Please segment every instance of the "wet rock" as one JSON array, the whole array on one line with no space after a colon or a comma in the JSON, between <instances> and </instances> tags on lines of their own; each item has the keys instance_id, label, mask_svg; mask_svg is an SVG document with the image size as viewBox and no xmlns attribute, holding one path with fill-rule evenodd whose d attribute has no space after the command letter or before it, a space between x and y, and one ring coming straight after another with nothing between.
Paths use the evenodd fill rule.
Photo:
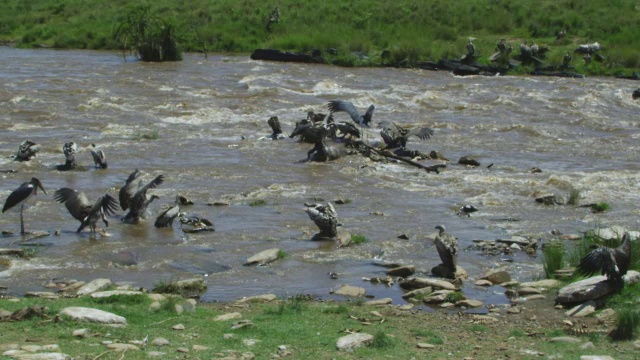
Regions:
<instances>
[{"instance_id":1,"label":"wet rock","mask_svg":"<svg viewBox=\"0 0 640 360\"><path fill-rule=\"evenodd\" d=\"M497 268L499 269L494 269L490 270L484 274L481 278L489 281L493 283L494 284L499 284L507 282L512 280L511 279L510 274L507 272L505 268Z\"/></svg>"},{"instance_id":2,"label":"wet rock","mask_svg":"<svg viewBox=\"0 0 640 360\"><path fill-rule=\"evenodd\" d=\"M429 287L426 287L410 291L403 294L402 297L405 299L411 299L416 297L421 298L423 298L433 293L433 288L428 286Z\"/></svg>"},{"instance_id":3,"label":"wet rock","mask_svg":"<svg viewBox=\"0 0 640 360\"><path fill-rule=\"evenodd\" d=\"M445 157L442 153L434 150L432 150L429 154L429 158L433 160L436 160L449 161L449 159Z\"/></svg>"},{"instance_id":4,"label":"wet rock","mask_svg":"<svg viewBox=\"0 0 640 360\"><path fill-rule=\"evenodd\" d=\"M6 249L0 248L0 256L12 256L23 257L24 255L24 249Z\"/></svg>"},{"instance_id":5,"label":"wet rock","mask_svg":"<svg viewBox=\"0 0 640 360\"><path fill-rule=\"evenodd\" d=\"M365 302L363 305L368 306L380 306L392 304L393 300L390 298L382 298L384 299L379 299Z\"/></svg>"},{"instance_id":6,"label":"wet rock","mask_svg":"<svg viewBox=\"0 0 640 360\"><path fill-rule=\"evenodd\" d=\"M279 254L281 250L277 248L273 248L271 249L265 250L261 252L250 257L244 265L246 266L253 265L264 265L274 261L279 258Z\"/></svg>"},{"instance_id":7,"label":"wet rock","mask_svg":"<svg viewBox=\"0 0 640 360\"><path fill-rule=\"evenodd\" d=\"M92 308L80 307L65 307L59 314L68 316L74 320L79 321L84 321L100 323L105 324L119 324L126 325L127 323L126 319L123 317L112 313L97 309Z\"/></svg>"},{"instance_id":8,"label":"wet rock","mask_svg":"<svg viewBox=\"0 0 640 360\"><path fill-rule=\"evenodd\" d=\"M336 237L337 246L338 248L347 247L352 244L352 238L351 234L347 231L342 229L340 229L337 234Z\"/></svg>"},{"instance_id":9,"label":"wet rock","mask_svg":"<svg viewBox=\"0 0 640 360\"><path fill-rule=\"evenodd\" d=\"M269 302L277 299L277 296L274 294L264 294L266 295L261 295L243 298L236 301L237 304L251 303L254 302L261 302L259 303Z\"/></svg>"},{"instance_id":10,"label":"wet rock","mask_svg":"<svg viewBox=\"0 0 640 360\"><path fill-rule=\"evenodd\" d=\"M219 315L212 319L216 322L221 322L236 319L238 319L242 317L242 314L238 312L232 312L234 313L230 313Z\"/></svg>"},{"instance_id":11,"label":"wet rock","mask_svg":"<svg viewBox=\"0 0 640 360\"><path fill-rule=\"evenodd\" d=\"M467 156L464 156L460 158L458 162L459 165L471 166L476 167L481 165L480 162L479 162L471 157Z\"/></svg>"},{"instance_id":12,"label":"wet rock","mask_svg":"<svg viewBox=\"0 0 640 360\"><path fill-rule=\"evenodd\" d=\"M477 300L470 299L467 299L463 300L456 302L456 306L463 306L468 308L472 308L481 307L484 305L481 301Z\"/></svg>"},{"instance_id":13,"label":"wet rock","mask_svg":"<svg viewBox=\"0 0 640 360\"><path fill-rule=\"evenodd\" d=\"M520 246L528 246L531 242L531 240L521 236L514 236L510 239L497 239L496 242L505 244L510 245L516 244Z\"/></svg>"},{"instance_id":14,"label":"wet rock","mask_svg":"<svg viewBox=\"0 0 640 360\"><path fill-rule=\"evenodd\" d=\"M76 293L78 295L85 295L102 290L112 285L112 283L110 279L96 279L81 287Z\"/></svg>"},{"instance_id":15,"label":"wet rock","mask_svg":"<svg viewBox=\"0 0 640 360\"><path fill-rule=\"evenodd\" d=\"M541 294L542 291L539 289L531 287L520 287L522 288L518 289L518 294L522 296L536 294Z\"/></svg>"},{"instance_id":16,"label":"wet rock","mask_svg":"<svg viewBox=\"0 0 640 360\"><path fill-rule=\"evenodd\" d=\"M541 196L535 199L536 202L546 205L550 206L553 205L564 205L565 203L564 199L560 196L552 194L550 195Z\"/></svg>"},{"instance_id":17,"label":"wet rock","mask_svg":"<svg viewBox=\"0 0 640 360\"><path fill-rule=\"evenodd\" d=\"M618 226L613 226L611 227L603 228L599 228L594 231L594 235L603 239L608 240L621 239L624 233L628 232L631 239L632 240L636 239L640 236L640 232L636 231L630 231L624 227Z\"/></svg>"},{"instance_id":18,"label":"wet rock","mask_svg":"<svg viewBox=\"0 0 640 360\"><path fill-rule=\"evenodd\" d=\"M565 313L566 316L579 318L587 316L593 314L596 310L596 305L594 301L591 300L579 305L578 305L567 311Z\"/></svg>"},{"instance_id":19,"label":"wet rock","mask_svg":"<svg viewBox=\"0 0 640 360\"><path fill-rule=\"evenodd\" d=\"M492 281L481 279L475 282L474 285L479 286L489 286L493 285Z\"/></svg>"},{"instance_id":20,"label":"wet rock","mask_svg":"<svg viewBox=\"0 0 640 360\"><path fill-rule=\"evenodd\" d=\"M143 293L139 291L127 291L117 290L113 290L111 291L107 291L97 292L91 293L90 297L95 299L100 298L106 298L114 296L131 296L142 295Z\"/></svg>"},{"instance_id":21,"label":"wet rock","mask_svg":"<svg viewBox=\"0 0 640 360\"><path fill-rule=\"evenodd\" d=\"M467 279L468 276L466 270L465 270L459 266L456 266L456 271L452 275L451 273L448 267L443 264L439 264L431 269L432 274L437 277L446 278L451 278L453 275L453 279L458 279L462 280Z\"/></svg>"},{"instance_id":22,"label":"wet rock","mask_svg":"<svg viewBox=\"0 0 640 360\"><path fill-rule=\"evenodd\" d=\"M438 289L455 290L456 288L453 284L447 281L429 278L412 277L405 280L399 283L401 288L406 290L410 290L422 288L427 287L432 287Z\"/></svg>"},{"instance_id":23,"label":"wet rock","mask_svg":"<svg viewBox=\"0 0 640 360\"><path fill-rule=\"evenodd\" d=\"M364 333L354 333L342 337L338 339L337 344L337 348L339 351L350 352L357 348L362 346L366 346L372 343L374 339L374 336Z\"/></svg>"},{"instance_id":24,"label":"wet rock","mask_svg":"<svg viewBox=\"0 0 640 360\"><path fill-rule=\"evenodd\" d=\"M590 300L594 300L614 292L615 288L608 282L606 276L599 275L572 283L560 289L557 297L555 301L562 304L571 303L581 303ZM624 277L625 283L629 284L640 281L640 274L636 271L630 270Z\"/></svg>"},{"instance_id":25,"label":"wet rock","mask_svg":"<svg viewBox=\"0 0 640 360\"><path fill-rule=\"evenodd\" d=\"M445 302L447 295L454 292L453 290L439 290L432 293L423 300L424 303L431 304L437 304Z\"/></svg>"},{"instance_id":26,"label":"wet rock","mask_svg":"<svg viewBox=\"0 0 640 360\"><path fill-rule=\"evenodd\" d=\"M349 285L344 285L334 292L334 294L352 297L361 297L365 295L366 294L366 290L365 289L361 287L357 287Z\"/></svg>"},{"instance_id":27,"label":"wet rock","mask_svg":"<svg viewBox=\"0 0 640 360\"><path fill-rule=\"evenodd\" d=\"M560 283L560 281L553 279L546 279L537 281L530 282L526 282L519 284L523 287L540 288L552 288L558 286Z\"/></svg>"},{"instance_id":28,"label":"wet rock","mask_svg":"<svg viewBox=\"0 0 640 360\"><path fill-rule=\"evenodd\" d=\"M407 266L404 266L391 269L387 271L387 275L392 276L407 277L413 275L415 272L415 266L411 265Z\"/></svg>"},{"instance_id":29,"label":"wet rock","mask_svg":"<svg viewBox=\"0 0 640 360\"><path fill-rule=\"evenodd\" d=\"M151 341L151 345L158 346L165 346L170 345L170 341L164 338L160 337L156 338L155 338Z\"/></svg>"}]
</instances>

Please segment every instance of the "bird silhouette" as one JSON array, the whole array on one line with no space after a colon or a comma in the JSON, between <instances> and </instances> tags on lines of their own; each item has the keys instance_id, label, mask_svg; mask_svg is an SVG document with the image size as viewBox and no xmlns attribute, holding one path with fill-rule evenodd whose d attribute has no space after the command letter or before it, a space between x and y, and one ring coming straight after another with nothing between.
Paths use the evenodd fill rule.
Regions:
<instances>
[{"instance_id":1,"label":"bird silhouette","mask_svg":"<svg viewBox=\"0 0 640 360\"><path fill-rule=\"evenodd\" d=\"M96 150L96 145L92 143L91 146L92 146L91 153L92 156L94 161L94 165L96 168L100 168L105 169L108 167L105 154L103 150L99 149Z\"/></svg>"},{"instance_id":2,"label":"bird silhouette","mask_svg":"<svg viewBox=\"0 0 640 360\"><path fill-rule=\"evenodd\" d=\"M305 204L307 207L306 211L309 217L318 227L321 231L313 238L334 238L337 234L337 212L330 202L325 205L323 204Z\"/></svg>"},{"instance_id":3,"label":"bird silhouette","mask_svg":"<svg viewBox=\"0 0 640 360\"><path fill-rule=\"evenodd\" d=\"M578 268L584 275L590 276L598 272L606 276L609 282L611 282L615 289L621 290L624 285L623 276L627 273L631 260L631 243L629 234L625 232L622 239L622 244L615 248L611 248L602 246L590 252L581 258Z\"/></svg>"},{"instance_id":4,"label":"bird silhouette","mask_svg":"<svg viewBox=\"0 0 640 360\"><path fill-rule=\"evenodd\" d=\"M59 202L64 204L71 215L77 220L82 223L76 232L80 232L88 225L91 232L96 233L96 224L101 218L108 228L108 223L106 216L112 216L118 208L118 204L117 200L108 194L101 196L93 203L90 202L84 193L70 188L61 188L54 193L54 199Z\"/></svg>"},{"instance_id":5,"label":"bird silhouette","mask_svg":"<svg viewBox=\"0 0 640 360\"><path fill-rule=\"evenodd\" d=\"M330 101L327 106L331 113L340 112L347 112L350 116L353 121L361 126L365 127L369 127L375 108L374 104L370 106L364 115L361 115L352 103L347 101L342 101L338 100L336 101Z\"/></svg>"},{"instance_id":6,"label":"bird silhouette","mask_svg":"<svg viewBox=\"0 0 640 360\"><path fill-rule=\"evenodd\" d=\"M38 178L32 177L30 181L22 184L16 189L10 193L4 204L3 208L2 213L4 213L8 210L20 204L20 216L21 234L25 234L24 228L23 215L24 205L27 200L32 196L37 194L37 189L40 188L44 194L47 194L42 184Z\"/></svg>"},{"instance_id":7,"label":"bird silhouette","mask_svg":"<svg viewBox=\"0 0 640 360\"><path fill-rule=\"evenodd\" d=\"M135 181L140 175L134 175L139 170L135 170L127 180L132 179L131 182L126 183L119 195L121 200L121 202L123 198L129 211L123 219L124 222L131 223L136 223L141 219L146 218L146 211L149 205L154 200L159 198L155 195L147 196L147 190L154 188L163 183L164 179L164 175L159 175L147 183L143 185L142 180ZM124 209L122 201L120 206Z\"/></svg>"},{"instance_id":8,"label":"bird silhouette","mask_svg":"<svg viewBox=\"0 0 640 360\"><path fill-rule=\"evenodd\" d=\"M447 271L447 277L455 278L457 262L457 256L458 250L457 239L452 235L445 232L445 225L439 225L434 228L440 231L433 240L441 260Z\"/></svg>"},{"instance_id":9,"label":"bird silhouette","mask_svg":"<svg viewBox=\"0 0 640 360\"><path fill-rule=\"evenodd\" d=\"M29 140L24 140L20 145L15 157L15 160L20 161L28 161L32 159L40 149L39 145Z\"/></svg>"},{"instance_id":10,"label":"bird silhouette","mask_svg":"<svg viewBox=\"0 0 640 360\"><path fill-rule=\"evenodd\" d=\"M429 139L433 134L433 130L427 127L408 129L403 128L390 121L383 121L377 126L381 129L380 134L387 147L392 149L400 147L405 147L409 137L414 136L422 140Z\"/></svg>"}]
</instances>

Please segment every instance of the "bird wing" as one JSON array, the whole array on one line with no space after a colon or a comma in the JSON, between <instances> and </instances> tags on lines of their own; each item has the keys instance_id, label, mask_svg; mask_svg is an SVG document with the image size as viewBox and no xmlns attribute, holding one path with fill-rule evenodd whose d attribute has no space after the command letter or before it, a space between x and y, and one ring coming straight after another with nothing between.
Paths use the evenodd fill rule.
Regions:
<instances>
[{"instance_id":1,"label":"bird wing","mask_svg":"<svg viewBox=\"0 0 640 360\"><path fill-rule=\"evenodd\" d=\"M363 126L364 122L363 117L359 113L355 107L351 102L337 100L339 101L330 101L327 106L331 113L344 111L348 113L353 121Z\"/></svg>"},{"instance_id":2,"label":"bird wing","mask_svg":"<svg viewBox=\"0 0 640 360\"><path fill-rule=\"evenodd\" d=\"M390 121L383 121L378 124L378 127L381 129L380 134L385 144L389 145L395 142L400 135L398 128L396 124Z\"/></svg>"},{"instance_id":3,"label":"bird wing","mask_svg":"<svg viewBox=\"0 0 640 360\"><path fill-rule=\"evenodd\" d=\"M363 123L365 126L369 126L370 122L371 122L375 107L374 105L370 105L370 106L364 116L362 116L363 122Z\"/></svg>"},{"instance_id":4,"label":"bird wing","mask_svg":"<svg viewBox=\"0 0 640 360\"><path fill-rule=\"evenodd\" d=\"M174 205L163 212L158 216L155 222L154 226L157 227L166 227L171 226L172 223L179 213L180 209L178 205Z\"/></svg>"},{"instance_id":5,"label":"bird wing","mask_svg":"<svg viewBox=\"0 0 640 360\"><path fill-rule=\"evenodd\" d=\"M603 275L605 275L609 278L614 277L621 277L612 249L602 246L590 252L581 259L578 267L583 274L589 276L599 272Z\"/></svg>"},{"instance_id":6,"label":"bird wing","mask_svg":"<svg viewBox=\"0 0 640 360\"><path fill-rule=\"evenodd\" d=\"M430 138L434 133L432 129L425 127L421 128L417 128L411 129L406 135L406 139L410 136L415 136L422 140L425 140Z\"/></svg>"},{"instance_id":7,"label":"bird wing","mask_svg":"<svg viewBox=\"0 0 640 360\"><path fill-rule=\"evenodd\" d=\"M126 181L124 186L120 189L119 194L119 199L120 205L123 210L127 210L129 208L129 204L131 200L135 195L140 186L140 181L136 184L133 182L143 174L137 169L131 173L128 177Z\"/></svg>"},{"instance_id":8,"label":"bird wing","mask_svg":"<svg viewBox=\"0 0 640 360\"><path fill-rule=\"evenodd\" d=\"M91 150L91 154L95 163L102 164L105 162L105 155L103 151L101 150Z\"/></svg>"},{"instance_id":9,"label":"bird wing","mask_svg":"<svg viewBox=\"0 0 640 360\"><path fill-rule=\"evenodd\" d=\"M337 129L343 134L348 135L346 134L353 136L351 137L360 138L360 132L353 124L344 122L341 122L336 124Z\"/></svg>"},{"instance_id":10,"label":"bird wing","mask_svg":"<svg viewBox=\"0 0 640 360\"><path fill-rule=\"evenodd\" d=\"M29 197L33 191L34 187L30 182L26 182L22 184L17 189L11 192L6 200L2 211L3 213L11 208L15 206Z\"/></svg>"},{"instance_id":11,"label":"bird wing","mask_svg":"<svg viewBox=\"0 0 640 360\"><path fill-rule=\"evenodd\" d=\"M90 213L93 214L101 210L105 215L110 216L115 214L115 212L118 208L118 204L117 200L110 195L109 194L105 194L96 201L91 208Z\"/></svg>"},{"instance_id":12,"label":"bird wing","mask_svg":"<svg viewBox=\"0 0 640 360\"><path fill-rule=\"evenodd\" d=\"M59 202L65 204L65 206L71 215L77 220L82 221L88 214L88 209L91 208L91 204L84 193L70 188L62 188L54 192L54 199Z\"/></svg>"}]
</instances>

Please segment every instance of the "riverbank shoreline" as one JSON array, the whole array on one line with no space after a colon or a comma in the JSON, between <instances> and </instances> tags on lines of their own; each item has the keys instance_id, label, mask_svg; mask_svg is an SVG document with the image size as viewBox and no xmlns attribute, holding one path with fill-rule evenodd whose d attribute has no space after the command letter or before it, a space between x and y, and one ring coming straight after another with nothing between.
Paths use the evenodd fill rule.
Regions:
<instances>
[{"instance_id":1,"label":"riverbank shoreline","mask_svg":"<svg viewBox=\"0 0 640 360\"><path fill-rule=\"evenodd\" d=\"M611 328L611 319L603 316L578 319L563 317L564 310L553 305L553 291L535 300L494 307L487 313L481 314L461 308L454 310L442 309L431 312L417 310L410 304L386 304L359 298L325 301L299 294L288 298L281 298L268 294L221 303L200 303L169 294L141 293L137 289L101 291L59 299L31 298L0 299L0 318L4 321L0 349L2 355L18 359L38 353L59 353L61 358L78 357L118 359L126 352L126 357L131 359L187 354L200 357L232 359L275 358L372 358L446 358L450 356L467 359L507 359L546 356L578 357L588 355L608 355L614 358L632 358L639 346L633 342L611 342L605 335ZM91 313L90 309L100 310L103 321L85 314L76 316L76 312Z\"/></svg>"}]
</instances>

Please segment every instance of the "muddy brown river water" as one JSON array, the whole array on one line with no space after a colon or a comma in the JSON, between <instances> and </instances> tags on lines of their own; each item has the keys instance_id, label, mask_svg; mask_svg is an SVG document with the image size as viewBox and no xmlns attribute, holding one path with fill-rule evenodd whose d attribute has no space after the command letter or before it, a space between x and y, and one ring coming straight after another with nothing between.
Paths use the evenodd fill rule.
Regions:
<instances>
[{"instance_id":1,"label":"muddy brown river water","mask_svg":"<svg viewBox=\"0 0 640 360\"><path fill-rule=\"evenodd\" d=\"M344 68L315 65L251 61L246 55L186 55L183 62L155 64L127 61L114 52L0 49L0 168L17 172L1 174L0 197L2 203L13 189L34 176L42 181L48 194L34 196L25 210L25 230L46 230L52 235L28 242L40 244L31 260L12 259L8 268L0 267L0 283L11 295L39 289L51 279L89 280L100 276L149 288L160 282L205 275L208 287L202 301L221 301L270 292L282 296L305 293L326 297L341 284L364 286L374 297L390 297L401 304L399 286L372 285L361 278L383 276L385 269L371 264L375 259L412 264L425 273L440 262L436 250L426 238L439 223L459 238L460 262L472 278L462 288L470 297L495 302L505 301L502 287L476 288L472 283L487 269L503 264L521 282L541 275L540 260L519 252L508 256L515 261L505 263L502 256L490 257L468 248L476 238L492 240L517 235L548 239L551 229L572 234L602 226L618 225L638 230L640 167L640 102L630 99L637 82L605 78L570 79L542 77L457 77L447 72L378 68ZM258 139L270 133L266 120L277 114L286 133L309 111L325 111L328 100L349 100L362 110L375 103L374 121L391 120L402 126L431 126L436 133L429 141L409 140L409 147L425 152L438 150L453 161L440 175L395 163L374 163L357 155L326 163L305 163L310 146L291 139L272 141ZM214 221L215 233L183 234L177 221L170 229L153 228L153 218L137 225L121 224L122 211L110 219L109 237L74 232L79 225L51 195L57 188L68 187L84 191L91 200L108 191L113 196L136 167L152 175L165 174L165 183L150 192L161 197L149 208L155 215L179 193L196 202L183 210ZM344 230L368 237L366 244L338 249L333 243L309 241L317 229L304 212L305 201L349 199L350 203L335 206ZM546 192L566 196L573 187L581 192L581 203L608 202L612 210L597 215L581 207L538 205L533 198ZM0 214L0 229L16 234L0 236L0 248L20 247L18 212ZM248 256L276 246L287 253L287 257L263 268L242 266ZM79 144L79 171L59 172L54 166L63 162L62 145L70 140ZM23 163L11 161L20 143L27 138L43 146L35 160ZM107 153L109 169L94 170L89 148L94 142ZM470 217L456 217L455 208L471 203L481 210ZM473 156L483 165L474 169L453 164L462 156ZM365 135L370 142L381 140L374 127ZM337 113L337 120L350 121L346 113ZM215 201L228 202L229 206L208 206ZM340 274L337 280L328 277L329 271ZM157 133L157 140L139 139ZM539 167L543 172L532 174L530 168ZM264 206L249 205L263 199ZM405 232L410 240L397 239Z\"/></svg>"}]
</instances>

